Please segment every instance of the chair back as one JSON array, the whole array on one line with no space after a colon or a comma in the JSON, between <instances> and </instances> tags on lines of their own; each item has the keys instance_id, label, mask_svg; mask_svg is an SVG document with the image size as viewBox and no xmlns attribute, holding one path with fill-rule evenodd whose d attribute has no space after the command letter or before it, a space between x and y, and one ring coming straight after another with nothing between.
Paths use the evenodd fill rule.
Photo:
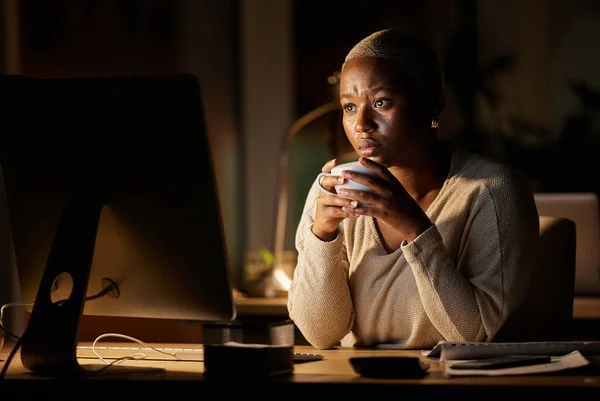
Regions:
<instances>
[{"instance_id":1,"label":"chair back","mask_svg":"<svg viewBox=\"0 0 600 401\"><path fill-rule=\"evenodd\" d=\"M566 192L564 193L534 193L534 197L539 216L552 216L568 218L575 223L577 239L576 250L576 265L574 291L576 296L600 296L600 201L597 194L581 192L582 193Z\"/></svg>"},{"instance_id":2,"label":"chair back","mask_svg":"<svg viewBox=\"0 0 600 401\"><path fill-rule=\"evenodd\" d=\"M541 215L539 219L540 225L540 235L538 263L534 272L524 304L518 312L509 320L498 334L494 341L567 341L572 340L573 313L576 261L576 230L575 223L567 218Z\"/></svg>"}]
</instances>

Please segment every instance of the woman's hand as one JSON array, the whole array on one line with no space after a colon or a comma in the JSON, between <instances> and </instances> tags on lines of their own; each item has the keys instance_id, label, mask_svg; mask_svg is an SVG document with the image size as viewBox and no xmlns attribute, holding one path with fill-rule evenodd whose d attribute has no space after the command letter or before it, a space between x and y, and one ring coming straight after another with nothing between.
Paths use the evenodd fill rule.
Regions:
<instances>
[{"instance_id":1,"label":"woman's hand","mask_svg":"<svg viewBox=\"0 0 600 401\"><path fill-rule=\"evenodd\" d=\"M365 167L376 173L375 177L351 171L343 171L343 177L369 187L372 191L365 191L345 189L340 189L339 195L344 197L345 201L354 200L362 203L355 207L342 206L342 212L351 214L355 217L359 215L371 216L404 235L408 242L412 241L431 225L429 218L419 205L408 193L403 186L386 167L362 156L359 161Z\"/></svg>"},{"instance_id":2,"label":"woman's hand","mask_svg":"<svg viewBox=\"0 0 600 401\"><path fill-rule=\"evenodd\" d=\"M319 238L324 241L330 241L336 238L339 224L345 218L358 217L353 211L358 204L358 200L348 199L341 196L328 194L321 190L316 201L316 207L315 220L312 227L313 233ZM345 177L335 176L324 176L321 180L322 186L334 194L336 193L335 186L346 182ZM337 161L334 159L326 163L322 168L322 172L329 173L337 165Z\"/></svg>"}]
</instances>

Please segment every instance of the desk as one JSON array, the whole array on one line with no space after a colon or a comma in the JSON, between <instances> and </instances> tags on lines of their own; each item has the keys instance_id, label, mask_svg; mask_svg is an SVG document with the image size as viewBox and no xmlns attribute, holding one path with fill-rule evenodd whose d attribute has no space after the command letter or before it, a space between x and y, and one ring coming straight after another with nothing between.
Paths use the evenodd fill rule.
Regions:
<instances>
[{"instance_id":1,"label":"desk","mask_svg":"<svg viewBox=\"0 0 600 401\"><path fill-rule=\"evenodd\" d=\"M241 293L236 293L235 296L236 307L240 316L241 320L251 321L257 321L262 323L275 320L281 320L288 317L287 304L287 297L259 298L261 297L248 297ZM574 340L600 340L600 296L576 296L574 299L572 336ZM297 344L302 345L309 344L298 330L297 335Z\"/></svg>"},{"instance_id":2,"label":"desk","mask_svg":"<svg viewBox=\"0 0 600 401\"><path fill-rule=\"evenodd\" d=\"M600 376L592 376L584 372L566 371L559 374L545 375L490 377L445 377L440 363L423 358L431 365L426 377L418 379L364 379L354 372L348 359L357 356L417 356L422 358L420 351L361 350L341 347L330 350L316 350L309 346L298 346L294 349L299 352L318 352L324 354L324 360L294 365L294 374L261 380L250 380L246 377L232 377L228 382L216 381L205 377L203 362L151 361L128 361L129 366L152 366L164 368L164 373L143 373L59 380L51 380L33 375L22 367L19 355L11 364L5 380L0 383L0 393L5 400L9 394L18 399L26 399L31 395L53 395L52 399L68 399L69 394L78 399L92 400L142 399L146 396L180 397L189 395L195 399L205 400L210 390L210 397L251 396L263 399L289 399L304 395L310 397L334 394L334 399L362 396L372 397L416 395L422 397L438 396L448 398L467 395L471 397L478 395L489 397L523 395L528 392L537 397L547 395L568 397L572 399L596 399L600 393ZM182 347L182 344L152 344L161 347ZM7 346L0 354L0 359L5 359L10 350ZM202 347L196 344L185 344L186 347ZM80 360L83 366L91 360Z\"/></svg>"}]
</instances>

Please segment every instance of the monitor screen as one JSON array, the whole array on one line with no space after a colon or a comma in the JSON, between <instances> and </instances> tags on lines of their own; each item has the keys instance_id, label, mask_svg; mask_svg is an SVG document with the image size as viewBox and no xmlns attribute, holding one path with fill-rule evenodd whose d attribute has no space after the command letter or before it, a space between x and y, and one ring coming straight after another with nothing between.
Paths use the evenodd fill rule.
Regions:
<instances>
[{"instance_id":1,"label":"monitor screen","mask_svg":"<svg viewBox=\"0 0 600 401\"><path fill-rule=\"evenodd\" d=\"M4 100L3 128L0 132L0 160L23 303L36 301L35 310L42 299L65 300L84 284L86 297L82 314L88 315L191 320L208 322L234 320L235 314L220 207L210 148L205 125L200 87L196 78L190 75L48 79L3 77L1 95ZM39 295L40 281L51 263L53 275L51 291ZM76 274L59 274L63 264L69 273L89 269L89 278L83 284Z\"/></svg>"}]
</instances>

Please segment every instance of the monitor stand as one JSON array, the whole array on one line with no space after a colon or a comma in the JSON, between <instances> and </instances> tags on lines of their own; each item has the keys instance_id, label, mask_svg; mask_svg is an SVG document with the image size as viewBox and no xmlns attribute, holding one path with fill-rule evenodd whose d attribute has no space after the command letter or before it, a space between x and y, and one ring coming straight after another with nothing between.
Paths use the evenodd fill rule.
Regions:
<instances>
[{"instance_id":1,"label":"monitor stand","mask_svg":"<svg viewBox=\"0 0 600 401\"><path fill-rule=\"evenodd\" d=\"M36 374L55 377L62 376L149 372L164 372L162 368L99 364L93 365L80 365L76 355L81 317L83 313L101 211L106 202L101 196L85 194L73 197L61 215L43 275L39 287L29 321L21 339L21 359L24 367ZM66 274L70 275L73 289L67 299L60 302L53 302L51 296L53 285L57 277Z\"/></svg>"}]
</instances>

